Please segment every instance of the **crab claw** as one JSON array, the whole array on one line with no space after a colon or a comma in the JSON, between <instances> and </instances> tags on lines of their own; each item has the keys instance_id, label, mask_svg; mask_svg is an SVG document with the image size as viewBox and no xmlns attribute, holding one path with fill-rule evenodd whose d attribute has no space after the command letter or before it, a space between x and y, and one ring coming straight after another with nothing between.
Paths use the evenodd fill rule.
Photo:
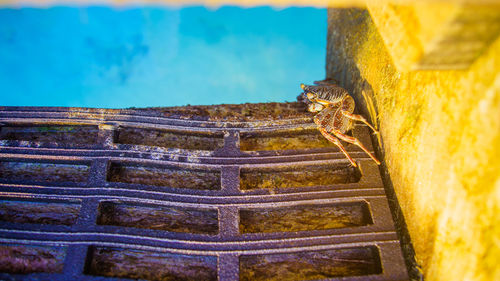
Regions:
<instances>
[{"instance_id":1,"label":"crab claw","mask_svg":"<svg viewBox=\"0 0 500 281\"><path fill-rule=\"evenodd\" d=\"M300 86L302 90L305 90L305 86L302 82L300 85Z\"/></svg>"},{"instance_id":2,"label":"crab claw","mask_svg":"<svg viewBox=\"0 0 500 281\"><path fill-rule=\"evenodd\" d=\"M311 103L310 105L309 103L308 110L310 112L318 112L324 109L324 106L318 103Z\"/></svg>"}]
</instances>

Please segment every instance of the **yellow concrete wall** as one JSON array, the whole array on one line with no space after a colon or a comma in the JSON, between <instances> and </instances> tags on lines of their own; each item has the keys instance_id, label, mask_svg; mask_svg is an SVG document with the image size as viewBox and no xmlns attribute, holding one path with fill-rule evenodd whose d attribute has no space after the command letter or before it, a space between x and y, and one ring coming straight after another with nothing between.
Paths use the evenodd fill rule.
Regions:
<instances>
[{"instance_id":1,"label":"yellow concrete wall","mask_svg":"<svg viewBox=\"0 0 500 281\"><path fill-rule=\"evenodd\" d=\"M413 48L401 43L398 50L397 42L386 42L381 36L378 27L385 24L390 26L391 17L376 18L376 26L368 11L359 9L330 9L327 76L338 80L355 95L359 106L365 106L372 101L379 113L371 117L379 123L385 154L385 160L415 248L417 261L422 265L426 280L500 280L500 39L491 42L477 59L465 70L438 70L416 71L397 69L392 58ZM420 30L416 17L399 15L403 28L412 27ZM389 48L396 48L396 54L389 52ZM409 11L403 8L402 13Z\"/></svg>"}]
</instances>

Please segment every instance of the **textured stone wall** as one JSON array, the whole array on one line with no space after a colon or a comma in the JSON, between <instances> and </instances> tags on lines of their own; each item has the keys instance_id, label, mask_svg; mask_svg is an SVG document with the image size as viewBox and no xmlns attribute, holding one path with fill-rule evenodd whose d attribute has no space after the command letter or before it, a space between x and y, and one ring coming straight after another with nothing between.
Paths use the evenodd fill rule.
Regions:
<instances>
[{"instance_id":1,"label":"textured stone wall","mask_svg":"<svg viewBox=\"0 0 500 281\"><path fill-rule=\"evenodd\" d=\"M386 164L416 252L416 260L422 267L426 280L500 280L500 244L500 89L500 39L494 38L484 44L481 53L464 68L456 69L416 71L408 67L399 67L394 62L405 61L404 56L418 49L418 43L403 41L406 32L413 30L420 38L444 36L438 30L440 26L428 26L437 23L428 13L428 20L411 7L392 6L392 16L378 9L330 9L328 19L329 26L328 41L327 76L336 79L355 96L358 106L367 108L366 112L380 127ZM392 28L392 36L384 37L388 28ZM405 62L417 62L415 57ZM463 47L467 45L462 42L455 42Z\"/></svg>"}]
</instances>

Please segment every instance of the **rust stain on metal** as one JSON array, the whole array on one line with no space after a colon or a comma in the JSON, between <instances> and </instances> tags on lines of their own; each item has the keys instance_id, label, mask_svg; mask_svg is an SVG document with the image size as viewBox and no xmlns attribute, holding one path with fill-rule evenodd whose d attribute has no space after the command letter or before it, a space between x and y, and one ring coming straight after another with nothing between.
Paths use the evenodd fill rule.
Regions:
<instances>
[{"instance_id":1,"label":"rust stain on metal","mask_svg":"<svg viewBox=\"0 0 500 281\"><path fill-rule=\"evenodd\" d=\"M368 247L364 248L350 248L322 251L300 252L282 254L264 255L244 256L240 257L240 280L311 280L324 279L338 277L347 277L377 274L382 271L378 257L377 249L374 247Z\"/></svg>"},{"instance_id":2,"label":"rust stain on metal","mask_svg":"<svg viewBox=\"0 0 500 281\"><path fill-rule=\"evenodd\" d=\"M310 165L306 167L302 165L295 166L289 165L278 168L266 168L262 169L245 168L240 171L240 185L243 190L254 189L281 188L308 186L312 186L353 183L359 181L361 175L359 170L346 163L338 165L320 165L316 166Z\"/></svg>"},{"instance_id":3,"label":"rust stain on metal","mask_svg":"<svg viewBox=\"0 0 500 281\"><path fill-rule=\"evenodd\" d=\"M22 201L0 200L0 221L16 223L50 224L59 225L71 225L75 223L79 214L80 205L77 203L65 203L43 202Z\"/></svg>"},{"instance_id":4,"label":"rust stain on metal","mask_svg":"<svg viewBox=\"0 0 500 281\"><path fill-rule=\"evenodd\" d=\"M261 209L242 209L239 214L240 218L240 233L288 232L295 231L319 230L341 228L361 226L371 224L372 220L366 202L351 202L349 203L341 203L325 205L301 205L297 206Z\"/></svg>"},{"instance_id":5,"label":"rust stain on metal","mask_svg":"<svg viewBox=\"0 0 500 281\"><path fill-rule=\"evenodd\" d=\"M217 209L209 209L191 208L168 206L151 206L129 205L121 203L109 202L102 202L100 205L100 210L97 224L102 225L112 225L119 226L161 230L175 232L195 233L206 234L218 234L218 214Z\"/></svg>"},{"instance_id":6,"label":"rust stain on metal","mask_svg":"<svg viewBox=\"0 0 500 281\"><path fill-rule=\"evenodd\" d=\"M108 181L113 182L117 182L159 186L166 186L178 188L193 189L204 189L211 190L220 189L220 171L207 171L201 170L183 169L172 167L157 167L151 166L129 165L121 163L112 163L110 168Z\"/></svg>"},{"instance_id":7,"label":"rust stain on metal","mask_svg":"<svg viewBox=\"0 0 500 281\"><path fill-rule=\"evenodd\" d=\"M47 273L57 273L62 271L63 269L65 253L65 249L60 247L52 247L34 246L18 245L0 244L0 272L4 272L16 274L26 274L42 272Z\"/></svg>"},{"instance_id":8,"label":"rust stain on metal","mask_svg":"<svg viewBox=\"0 0 500 281\"><path fill-rule=\"evenodd\" d=\"M87 272L92 275L114 277L122 277L135 279L158 280L217 280L217 259L214 257L196 256L164 253L149 251L128 250L122 249L97 247L92 249L92 258Z\"/></svg>"}]
</instances>

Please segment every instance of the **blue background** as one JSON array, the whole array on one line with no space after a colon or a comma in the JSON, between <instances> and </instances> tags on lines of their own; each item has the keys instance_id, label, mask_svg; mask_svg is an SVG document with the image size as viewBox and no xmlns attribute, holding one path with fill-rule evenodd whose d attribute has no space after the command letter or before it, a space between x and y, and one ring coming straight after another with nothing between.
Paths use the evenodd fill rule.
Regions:
<instances>
[{"instance_id":1,"label":"blue background","mask_svg":"<svg viewBox=\"0 0 500 281\"><path fill-rule=\"evenodd\" d=\"M299 84L321 79L325 77L326 35L326 9L304 8L290 8L279 10L268 7L251 8L223 7L216 10L202 7L176 8L149 7L120 9L108 7L54 7L46 9L0 9L0 105L17 106L73 106L110 108L183 105L280 101L293 101L300 92Z\"/></svg>"}]
</instances>

